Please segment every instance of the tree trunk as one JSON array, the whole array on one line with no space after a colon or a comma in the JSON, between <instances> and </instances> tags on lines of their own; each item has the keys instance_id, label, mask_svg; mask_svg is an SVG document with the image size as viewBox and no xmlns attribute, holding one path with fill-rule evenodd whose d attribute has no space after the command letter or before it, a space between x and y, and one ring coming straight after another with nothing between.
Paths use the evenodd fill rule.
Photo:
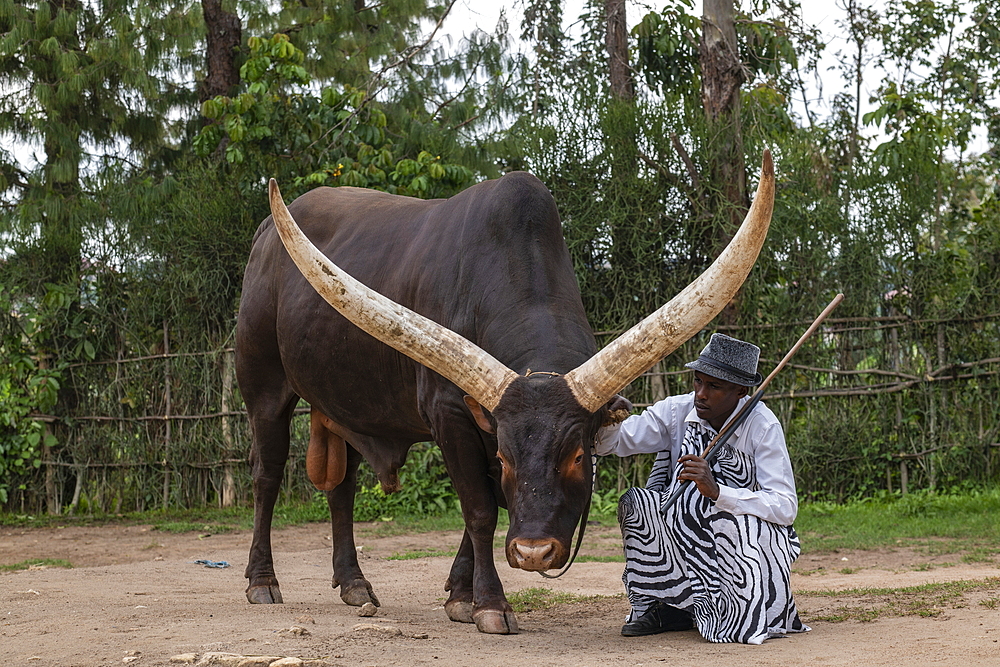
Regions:
<instances>
[{"instance_id":1,"label":"tree trunk","mask_svg":"<svg viewBox=\"0 0 1000 667\"><path fill-rule=\"evenodd\" d=\"M749 207L746 191L746 171L743 149L740 112L741 87L745 80L743 65L739 58L735 27L735 0L705 0L700 55L703 109L707 120L708 140L706 150L710 195L710 210L715 211L714 219L719 223L703 231L701 242L702 250L707 252L709 258L714 258L728 243L741 223ZM722 312L722 324L734 323L738 310L739 293Z\"/></svg>"},{"instance_id":2,"label":"tree trunk","mask_svg":"<svg viewBox=\"0 0 1000 667\"><path fill-rule=\"evenodd\" d=\"M625 0L605 0L605 8L607 24L606 37L606 45L609 56L610 82L612 97L617 100L630 101L635 98L635 88L629 62L628 33L627 29Z\"/></svg>"},{"instance_id":3,"label":"tree trunk","mask_svg":"<svg viewBox=\"0 0 1000 667\"><path fill-rule=\"evenodd\" d=\"M633 305L637 311L626 314L625 321L635 321L648 312L644 300L647 281L642 272L645 245L648 245L647 222L641 215L636 215L635 194L639 160L637 147L638 125L634 83L630 66L625 0L605 0L604 8L606 24L605 43L608 52L609 98L601 115L611 176L605 192L608 201L616 202L607 212L612 238L611 263L617 276L614 281L623 299L640 295Z\"/></svg>"},{"instance_id":4,"label":"tree trunk","mask_svg":"<svg viewBox=\"0 0 1000 667\"><path fill-rule=\"evenodd\" d=\"M242 28L239 17L222 9L222 0L201 0L206 28L206 67L207 75L200 88L199 100L202 102L220 95L229 95L240 82L239 68L237 64L237 57L241 46Z\"/></svg>"}]
</instances>

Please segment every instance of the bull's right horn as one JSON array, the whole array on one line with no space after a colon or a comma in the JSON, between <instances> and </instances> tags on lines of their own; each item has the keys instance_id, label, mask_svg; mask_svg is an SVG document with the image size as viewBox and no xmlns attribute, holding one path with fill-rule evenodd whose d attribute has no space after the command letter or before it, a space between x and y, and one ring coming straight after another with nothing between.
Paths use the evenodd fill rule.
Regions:
<instances>
[{"instance_id":1,"label":"bull's right horn","mask_svg":"<svg viewBox=\"0 0 1000 667\"><path fill-rule=\"evenodd\" d=\"M603 349L586 362L566 375L566 380L579 403L593 413L636 378L708 324L719 313L738 291L752 268L765 240L773 210L775 183L773 163L770 152L765 150L760 181L753 203L736 235L712 265L674 298Z\"/></svg>"},{"instance_id":2,"label":"bull's right horn","mask_svg":"<svg viewBox=\"0 0 1000 667\"><path fill-rule=\"evenodd\" d=\"M291 258L308 281L325 300L352 323L379 340L452 381L490 411L494 409L508 386L518 375L485 351L453 331L393 301L364 285L342 270L318 250L298 227L284 203L275 179L270 179L269 198L275 226Z\"/></svg>"}]
</instances>

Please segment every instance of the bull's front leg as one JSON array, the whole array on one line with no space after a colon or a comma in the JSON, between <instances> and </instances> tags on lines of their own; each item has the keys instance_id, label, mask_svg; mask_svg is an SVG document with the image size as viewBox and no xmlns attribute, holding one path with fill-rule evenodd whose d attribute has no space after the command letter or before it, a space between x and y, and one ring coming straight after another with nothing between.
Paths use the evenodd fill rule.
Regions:
<instances>
[{"instance_id":1,"label":"bull's front leg","mask_svg":"<svg viewBox=\"0 0 1000 667\"><path fill-rule=\"evenodd\" d=\"M513 609L507 600L493 558L493 542L497 521L498 504L494 492L494 485L488 475L488 464L482 448L480 436L471 424L464 428L451 427L439 430L436 435L461 504L466 527L462 542L453 564L446 588L451 592L445 606L449 617L457 621L474 622L480 632L498 634L514 634L519 631Z\"/></svg>"}]
</instances>

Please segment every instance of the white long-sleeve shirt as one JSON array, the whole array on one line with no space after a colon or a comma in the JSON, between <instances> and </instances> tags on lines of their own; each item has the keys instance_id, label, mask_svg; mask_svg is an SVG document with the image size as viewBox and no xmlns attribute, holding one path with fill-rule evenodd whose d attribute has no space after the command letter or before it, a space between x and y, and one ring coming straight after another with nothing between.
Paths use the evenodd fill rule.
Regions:
<instances>
[{"instance_id":1,"label":"white long-sleeve shirt","mask_svg":"<svg viewBox=\"0 0 1000 667\"><path fill-rule=\"evenodd\" d=\"M798 505L793 473L781 425L771 410L759 402L749 416L728 441L731 446L753 457L759 490L720 486L720 494L715 503L718 508L733 514L750 514L780 525L791 525L796 517ZM599 455L615 454L620 457L643 453L670 452L670 465L672 470L680 453L688 422L694 422L714 436L716 431L708 422L699 418L694 408L694 392L684 395L671 396L652 405L640 414L631 416L618 425L604 428L599 433L596 451ZM748 396L740 400L730 418L749 400Z\"/></svg>"}]
</instances>

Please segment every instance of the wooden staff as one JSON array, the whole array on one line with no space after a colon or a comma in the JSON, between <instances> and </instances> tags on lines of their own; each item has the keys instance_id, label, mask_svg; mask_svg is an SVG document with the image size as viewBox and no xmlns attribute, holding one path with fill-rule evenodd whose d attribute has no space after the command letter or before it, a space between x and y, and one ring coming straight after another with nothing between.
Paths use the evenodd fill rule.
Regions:
<instances>
[{"instance_id":1,"label":"wooden staff","mask_svg":"<svg viewBox=\"0 0 1000 667\"><path fill-rule=\"evenodd\" d=\"M826 318L840 303L845 297L840 292L821 313L763 382L753 396L736 414L715 437L700 456L710 464L716 459L722 447L741 424L745 421L762 397L765 389L777 374L789 361ZM663 512L673 505L683 492L686 484L689 480L683 480L674 492L660 507Z\"/></svg>"}]
</instances>

